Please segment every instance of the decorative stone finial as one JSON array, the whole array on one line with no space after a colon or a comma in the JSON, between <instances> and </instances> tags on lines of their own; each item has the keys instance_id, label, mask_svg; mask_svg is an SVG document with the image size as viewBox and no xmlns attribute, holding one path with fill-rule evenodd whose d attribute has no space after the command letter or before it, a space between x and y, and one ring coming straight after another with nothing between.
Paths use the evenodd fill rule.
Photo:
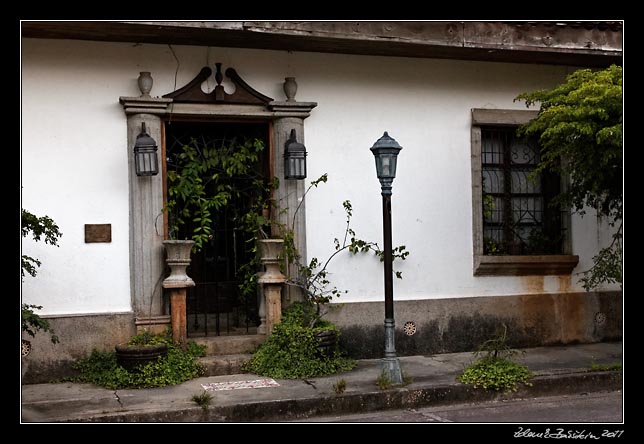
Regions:
<instances>
[{"instance_id":1,"label":"decorative stone finial","mask_svg":"<svg viewBox=\"0 0 644 444\"><path fill-rule=\"evenodd\" d=\"M141 97L150 97L150 92L152 88L153 84L153 79L150 72L140 72L138 79L138 86L141 92Z\"/></svg>"},{"instance_id":2,"label":"decorative stone finial","mask_svg":"<svg viewBox=\"0 0 644 444\"><path fill-rule=\"evenodd\" d=\"M284 91L287 98L287 102L296 102L295 97L297 90L298 86L295 80L295 77L286 77L283 86Z\"/></svg>"}]
</instances>

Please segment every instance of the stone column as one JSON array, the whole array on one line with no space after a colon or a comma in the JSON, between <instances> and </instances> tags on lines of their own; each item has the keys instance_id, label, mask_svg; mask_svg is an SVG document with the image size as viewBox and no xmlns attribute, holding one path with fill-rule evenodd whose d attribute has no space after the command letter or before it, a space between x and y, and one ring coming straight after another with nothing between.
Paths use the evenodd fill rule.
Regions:
<instances>
[{"instance_id":1,"label":"stone column","mask_svg":"<svg viewBox=\"0 0 644 444\"><path fill-rule=\"evenodd\" d=\"M294 95L297 90L297 83L294 88L289 88L289 96L287 101L281 102L273 101L268 104L269 109L274 112L273 129L273 144L274 148L273 165L273 174L280 179L280 185L274 196L276 202L279 221L294 229L294 237L295 245L302 257L301 261L306 264L306 238L305 215L305 202L301 205L299 211L295 212L302 201L303 195L311 180L317 179L309 177L303 180L284 180L284 156L285 143L288 139L292 129L296 129L297 141L304 144L304 119L309 116L312 109L318 105L314 102L297 102ZM283 292L285 306L288 306L290 302L303 299L301 289L287 284ZM296 277L296 267L289 266L287 272L287 278ZM296 82L294 78L288 78L287 82L291 85Z\"/></svg>"},{"instance_id":2,"label":"stone column","mask_svg":"<svg viewBox=\"0 0 644 444\"><path fill-rule=\"evenodd\" d=\"M303 118L294 117L283 117L275 120L273 125L274 157L274 173L280 180L280 185L275 194L275 198L277 209L276 213L280 223L285 224L290 228L294 229L294 239L295 245L302 257L301 261L306 264L306 248L305 203L304 201L295 215L296 210L302 201L302 197L309 182L309 178L302 180L284 180L284 162L283 158L285 143L288 139L292 128L296 130L298 141L304 144ZM301 300L301 290L297 287L286 285L284 293L285 305L289 305L291 301ZM294 265L290 265L286 272L288 278L295 278L297 270Z\"/></svg>"},{"instance_id":3,"label":"stone column","mask_svg":"<svg viewBox=\"0 0 644 444\"><path fill-rule=\"evenodd\" d=\"M142 97L121 97L120 101L127 116L127 144L124 148L128 159L130 217L129 221L131 298L137 329L145 328L157 332L162 331L170 324L170 317L164 310L161 281L163 280L165 270L163 241L164 237L163 216L161 212L163 206L162 157L161 117L165 112L172 99ZM133 148L144 121L147 132L158 144L159 174L155 176L138 177L135 172Z\"/></svg>"}]
</instances>

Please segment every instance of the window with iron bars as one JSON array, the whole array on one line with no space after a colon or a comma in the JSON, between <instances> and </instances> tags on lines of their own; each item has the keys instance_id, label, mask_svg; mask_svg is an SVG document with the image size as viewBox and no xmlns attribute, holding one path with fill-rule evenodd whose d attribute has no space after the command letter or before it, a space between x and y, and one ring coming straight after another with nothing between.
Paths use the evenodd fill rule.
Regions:
<instances>
[{"instance_id":1,"label":"window with iron bars","mask_svg":"<svg viewBox=\"0 0 644 444\"><path fill-rule=\"evenodd\" d=\"M543 255L562 254L563 250L565 231L562 225L562 209L552 200L560 192L561 182L559 174L549 173L534 173L540 159L540 147L533 141L516 137L516 127L506 126L498 127L481 127L481 152L483 231L483 255Z\"/></svg>"}]
</instances>

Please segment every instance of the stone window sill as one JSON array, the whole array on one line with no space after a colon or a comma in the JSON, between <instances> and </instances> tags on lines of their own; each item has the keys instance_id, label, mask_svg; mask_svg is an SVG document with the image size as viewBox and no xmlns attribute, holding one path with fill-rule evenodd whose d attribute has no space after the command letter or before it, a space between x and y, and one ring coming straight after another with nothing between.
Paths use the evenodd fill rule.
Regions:
<instances>
[{"instance_id":1,"label":"stone window sill","mask_svg":"<svg viewBox=\"0 0 644 444\"><path fill-rule=\"evenodd\" d=\"M546 255L524 256L498 256L476 255L474 263L474 276L515 276L538 275L570 275L578 263L579 259L578 255Z\"/></svg>"}]
</instances>

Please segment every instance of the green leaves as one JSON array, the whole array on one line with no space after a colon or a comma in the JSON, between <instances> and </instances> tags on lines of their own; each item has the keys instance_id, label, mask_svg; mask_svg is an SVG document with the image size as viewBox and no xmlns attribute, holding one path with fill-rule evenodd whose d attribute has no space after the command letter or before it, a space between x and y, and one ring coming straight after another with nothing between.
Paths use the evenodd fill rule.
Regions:
<instances>
[{"instance_id":1,"label":"green leaves","mask_svg":"<svg viewBox=\"0 0 644 444\"><path fill-rule=\"evenodd\" d=\"M316 304L317 308L317 317L313 319L311 325L315 325L321 317L321 306L347 292L332 286L328 276L328 267L335 257L345 251L353 255L360 253L372 252L383 261L385 252L376 243L360 239L351 227L351 221L353 214L353 208L350 200L344 200L342 204L346 217L345 231L341 242L339 238L333 238L334 252L323 261L314 256L307 264L302 263L300 255L295 244L294 231L294 225L290 226L278 223L284 243L285 257L288 263L294 265L297 270L296 276L288 276L287 283L300 288L309 302ZM306 196L312 188L328 181L327 173L312 181L306 190L300 203L293 214L293 221ZM409 253L404 245L393 248L392 253L392 259L405 260ZM395 277L402 279L402 272L395 270Z\"/></svg>"},{"instance_id":2,"label":"green leaves","mask_svg":"<svg viewBox=\"0 0 644 444\"><path fill-rule=\"evenodd\" d=\"M316 333L323 330L333 330L339 335L337 328L332 323L321 321L318 328L310 328L310 320L317 315L310 305L297 302L292 304L284 313L283 321L274 327L272 333L253 355L250 361L243 365L242 369L251 373L275 378L288 379L304 378L327 375L343 371L351 370L356 365L355 361L343 357L337 349L329 357L318 349L319 342Z\"/></svg>"},{"instance_id":3,"label":"green leaves","mask_svg":"<svg viewBox=\"0 0 644 444\"><path fill-rule=\"evenodd\" d=\"M473 365L465 369L461 375L457 378L459 382L471 385L475 388L482 388L487 390L504 391L517 391L519 383L531 385L529 381L533 374L527 369L529 368L506 359L496 358L483 358Z\"/></svg>"},{"instance_id":4,"label":"green leaves","mask_svg":"<svg viewBox=\"0 0 644 444\"><path fill-rule=\"evenodd\" d=\"M567 202L580 212L585 205L596 208L599 212L616 220L621 219L623 163L622 122L622 68L614 65L604 70L594 71L587 69L579 70L568 76L566 82L552 89L521 94L514 100L524 100L528 106L537 102L541 104L538 117L519 128L519 134L537 138L544 149L538 171L553 170L570 175L571 182L569 191L565 195Z\"/></svg>"},{"instance_id":5,"label":"green leaves","mask_svg":"<svg viewBox=\"0 0 644 444\"><path fill-rule=\"evenodd\" d=\"M57 224L51 218L47 216L38 217L23 208L21 211L21 223L22 237L25 237L31 234L34 241L40 241L43 235L45 237L44 241L48 244L57 246L58 238L62 237L62 235Z\"/></svg>"},{"instance_id":6,"label":"green leaves","mask_svg":"<svg viewBox=\"0 0 644 444\"><path fill-rule=\"evenodd\" d=\"M513 349L507 344L507 326L503 324L503 332L480 345L474 355L478 358L475 363L465 368L461 375L457 377L458 382L469 384L476 388L499 391L517 391L519 383L530 385L529 379L533 376L527 367L513 362L512 358L520 352Z\"/></svg>"},{"instance_id":7,"label":"green leaves","mask_svg":"<svg viewBox=\"0 0 644 444\"><path fill-rule=\"evenodd\" d=\"M525 100L527 106L540 102L540 109L537 118L519 128L519 134L537 138L542 147L542 158L536 172L555 171L569 177L569 187L556 200L584 215L586 205L593 208L601 215L609 217L611 225L616 225L622 218L623 184L623 145L622 124L623 118L622 67L613 65L603 70L580 69L569 75L564 83L551 89L521 94L514 100ZM595 256L593 267L585 272L581 282L586 290L590 290L603 283L622 282L621 244L614 241L609 248L603 250ZM621 238L621 224L616 235Z\"/></svg>"},{"instance_id":8,"label":"green leaves","mask_svg":"<svg viewBox=\"0 0 644 444\"><path fill-rule=\"evenodd\" d=\"M259 154L264 148L263 142L258 139L247 140L241 143L223 143L218 146L211 145L201 140L192 139L190 143L183 146L181 152L177 155L172 169L168 171L168 198L164 211L169 212L170 238L177 238L182 230L189 230L188 236L195 241L194 251L202 250L204 243L212 238L214 231L212 212L220 210L228 205L233 199L240 198L248 193L249 189L240 189L236 184L240 181L253 182L252 191L264 185L258 178L259 174L256 169L259 159Z\"/></svg>"},{"instance_id":9,"label":"green leaves","mask_svg":"<svg viewBox=\"0 0 644 444\"><path fill-rule=\"evenodd\" d=\"M53 344L59 343L59 339L50 325L47 319L45 319L36 314L34 310L39 310L43 308L43 306L23 304L21 306L22 311L21 315L22 331L34 337L37 332L41 330L50 334L50 339Z\"/></svg>"},{"instance_id":10,"label":"green leaves","mask_svg":"<svg viewBox=\"0 0 644 444\"><path fill-rule=\"evenodd\" d=\"M170 385L175 385L202 375L205 370L196 358L205 354L203 347L193 342L187 342L186 353L174 345L170 333L161 335L137 335L132 342L154 344L164 342L168 347L167 355L140 367L137 371L131 372L117 364L115 351L105 352L95 350L87 357L76 362L73 367L81 372L79 376L66 379L73 382L92 383L111 389L163 387Z\"/></svg>"},{"instance_id":11,"label":"green leaves","mask_svg":"<svg viewBox=\"0 0 644 444\"><path fill-rule=\"evenodd\" d=\"M46 216L38 217L25 209L21 209L21 229L22 237L26 237L31 234L33 240L37 242L42 240L44 235L44 242L49 245L58 246L58 240L62 235L57 224L50 217ZM28 255L21 255L21 276L24 277L26 273L34 277L37 275L37 268L41 266L41 261Z\"/></svg>"},{"instance_id":12,"label":"green leaves","mask_svg":"<svg viewBox=\"0 0 644 444\"><path fill-rule=\"evenodd\" d=\"M57 224L50 217L46 216L38 217L25 209L21 209L21 231L22 237L26 237L31 234L34 241L38 242L44 237L45 243L51 245L58 246L58 240L62 235ZM40 310L43 306L23 304L21 306L21 324L22 330L34 338L36 333L41 330L50 334L50 339L54 344L59 342L59 338L51 328L48 321L40 317L34 310ZM37 268L41 266L41 261L28 255L21 255L21 277L25 278L25 272L35 278L37 272Z\"/></svg>"},{"instance_id":13,"label":"green leaves","mask_svg":"<svg viewBox=\"0 0 644 444\"><path fill-rule=\"evenodd\" d=\"M620 230L616 233L613 244L608 247L601 249L597 255L593 257L593 265L590 269L583 272L583 276L580 281L585 290L589 291L604 283L622 283L621 226Z\"/></svg>"}]
</instances>

